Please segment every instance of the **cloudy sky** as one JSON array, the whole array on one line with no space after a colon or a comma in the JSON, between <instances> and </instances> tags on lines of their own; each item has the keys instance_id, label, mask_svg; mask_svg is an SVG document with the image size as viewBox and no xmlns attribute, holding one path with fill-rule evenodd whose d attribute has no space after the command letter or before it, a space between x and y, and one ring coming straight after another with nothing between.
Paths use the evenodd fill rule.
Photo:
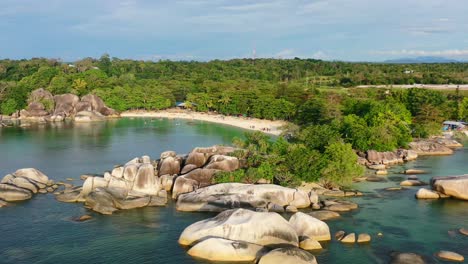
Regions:
<instances>
[{"instance_id":1,"label":"cloudy sky","mask_svg":"<svg viewBox=\"0 0 468 264\"><path fill-rule=\"evenodd\" d=\"M357 61L376 61L393 58L424 56L436 56L468 60L468 0L223 0L0 0L0 58L16 58L47 57L73 60L89 56L98 57L104 53L117 57L150 60L168 59L177 60L197 60L226 59L252 56L254 49L257 57L289 58L294 57Z\"/></svg>"}]
</instances>

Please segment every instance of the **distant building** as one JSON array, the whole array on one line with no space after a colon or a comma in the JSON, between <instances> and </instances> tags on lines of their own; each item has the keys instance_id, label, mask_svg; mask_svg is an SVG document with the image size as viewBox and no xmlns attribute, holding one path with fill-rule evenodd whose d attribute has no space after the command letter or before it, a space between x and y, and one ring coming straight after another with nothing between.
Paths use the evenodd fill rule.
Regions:
<instances>
[{"instance_id":1,"label":"distant building","mask_svg":"<svg viewBox=\"0 0 468 264\"><path fill-rule=\"evenodd\" d=\"M407 74L412 74L415 72L412 70L405 70L404 73Z\"/></svg>"},{"instance_id":2,"label":"distant building","mask_svg":"<svg viewBox=\"0 0 468 264\"><path fill-rule=\"evenodd\" d=\"M466 123L462 122L454 121L446 121L444 122L443 123L443 130L445 131L462 130L466 128Z\"/></svg>"},{"instance_id":3,"label":"distant building","mask_svg":"<svg viewBox=\"0 0 468 264\"><path fill-rule=\"evenodd\" d=\"M178 108L185 108L183 109L187 108L187 104L184 102L176 102L175 106ZM193 106L197 106L197 104L193 103L189 103Z\"/></svg>"}]
</instances>

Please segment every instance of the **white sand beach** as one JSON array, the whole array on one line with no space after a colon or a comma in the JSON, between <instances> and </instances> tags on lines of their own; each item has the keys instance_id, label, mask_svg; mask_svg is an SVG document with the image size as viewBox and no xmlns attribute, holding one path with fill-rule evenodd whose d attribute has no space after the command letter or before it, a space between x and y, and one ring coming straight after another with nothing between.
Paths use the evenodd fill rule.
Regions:
<instances>
[{"instance_id":1,"label":"white sand beach","mask_svg":"<svg viewBox=\"0 0 468 264\"><path fill-rule=\"evenodd\" d=\"M145 111L141 110L131 111L126 111L120 114L123 117L151 117L160 118L177 119L196 120L216 123L234 126L245 129L259 131L274 135L280 135L282 131L281 128L288 123L285 121L276 121L253 118L249 118L232 116L227 116L211 112L207 113L190 111L190 110L177 109L176 108L158 111Z\"/></svg>"}]
</instances>

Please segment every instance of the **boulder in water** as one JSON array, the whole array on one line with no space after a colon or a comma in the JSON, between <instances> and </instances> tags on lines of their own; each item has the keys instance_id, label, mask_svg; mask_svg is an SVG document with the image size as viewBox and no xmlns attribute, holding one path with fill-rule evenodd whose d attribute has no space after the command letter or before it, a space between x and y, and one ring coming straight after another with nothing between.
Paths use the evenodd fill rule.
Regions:
<instances>
[{"instance_id":1,"label":"boulder in water","mask_svg":"<svg viewBox=\"0 0 468 264\"><path fill-rule=\"evenodd\" d=\"M464 257L461 255L457 253L449 251L440 251L436 253L436 256L440 259L447 261L462 262L464 261Z\"/></svg>"},{"instance_id":2,"label":"boulder in water","mask_svg":"<svg viewBox=\"0 0 468 264\"><path fill-rule=\"evenodd\" d=\"M357 242L360 243L367 243L371 241L371 237L370 235L365 233L362 233L358 235Z\"/></svg>"},{"instance_id":3,"label":"boulder in water","mask_svg":"<svg viewBox=\"0 0 468 264\"><path fill-rule=\"evenodd\" d=\"M416 194L416 198L419 199L439 199L440 197L440 196L437 192L430 190L422 188L421 189L420 188Z\"/></svg>"},{"instance_id":4,"label":"boulder in water","mask_svg":"<svg viewBox=\"0 0 468 264\"><path fill-rule=\"evenodd\" d=\"M298 247L298 237L296 232L290 224L282 217L276 213L270 213L258 212L242 209L234 209L222 212L215 217L197 222L191 225L184 230L179 239L180 245L191 245L209 237L215 237L244 242L265 246L270 246L287 244Z\"/></svg>"},{"instance_id":5,"label":"boulder in water","mask_svg":"<svg viewBox=\"0 0 468 264\"><path fill-rule=\"evenodd\" d=\"M1 199L8 202L16 201L20 201L30 199L32 198L32 192L28 190L11 185L2 183L0 185L0 199Z\"/></svg>"},{"instance_id":6,"label":"boulder in water","mask_svg":"<svg viewBox=\"0 0 468 264\"><path fill-rule=\"evenodd\" d=\"M211 211L218 212L233 208L247 208L251 209L260 208L266 208L268 204L273 203L283 208L290 205L299 208L306 208L310 206L310 200L308 194L304 191L284 187L270 184L263 184L259 185L236 183L223 183L201 188L193 192L182 194L178 197L176 209L180 211Z\"/></svg>"},{"instance_id":7,"label":"boulder in water","mask_svg":"<svg viewBox=\"0 0 468 264\"><path fill-rule=\"evenodd\" d=\"M356 242L356 238L355 233L350 233L343 237L340 241L343 243L354 243Z\"/></svg>"},{"instance_id":8,"label":"boulder in water","mask_svg":"<svg viewBox=\"0 0 468 264\"><path fill-rule=\"evenodd\" d=\"M400 183L400 186L421 186L428 185L428 184L422 181L416 180L405 180Z\"/></svg>"},{"instance_id":9,"label":"boulder in water","mask_svg":"<svg viewBox=\"0 0 468 264\"><path fill-rule=\"evenodd\" d=\"M322 248L321 244L317 241L313 239L309 238L307 238L305 239L300 241L299 246L300 248L308 251L313 250L318 250L322 249Z\"/></svg>"},{"instance_id":10,"label":"boulder in water","mask_svg":"<svg viewBox=\"0 0 468 264\"><path fill-rule=\"evenodd\" d=\"M271 251L260 258L259 264L284 264L288 263L301 264L317 264L316 258L313 255L306 251L302 250L298 248L290 247L292 248L278 248Z\"/></svg>"},{"instance_id":11,"label":"boulder in water","mask_svg":"<svg viewBox=\"0 0 468 264\"><path fill-rule=\"evenodd\" d=\"M105 117L101 114L99 112L89 111L80 111L82 112L77 112L74 118L74 121L77 122L90 122L101 121L105 120Z\"/></svg>"},{"instance_id":12,"label":"boulder in water","mask_svg":"<svg viewBox=\"0 0 468 264\"><path fill-rule=\"evenodd\" d=\"M443 194L451 196L458 199L464 200L468 200L468 175L462 175L464 176L442 177L436 177L431 179L431 184L433 189Z\"/></svg>"},{"instance_id":13,"label":"boulder in water","mask_svg":"<svg viewBox=\"0 0 468 264\"><path fill-rule=\"evenodd\" d=\"M313 217L318 219L324 221L332 219L339 218L340 216L340 214L339 213L327 210L321 210L319 211L314 211L307 214L311 215Z\"/></svg>"},{"instance_id":14,"label":"boulder in water","mask_svg":"<svg viewBox=\"0 0 468 264\"><path fill-rule=\"evenodd\" d=\"M468 236L468 229L464 228L461 228L460 230L459 228L459 232L464 235L467 236Z\"/></svg>"},{"instance_id":15,"label":"boulder in water","mask_svg":"<svg viewBox=\"0 0 468 264\"><path fill-rule=\"evenodd\" d=\"M213 237L202 241L193 246L188 252L190 256L210 261L225 262L254 262L261 253L266 249L262 246L242 241L235 241L221 238L217 238Z\"/></svg>"},{"instance_id":16,"label":"boulder in water","mask_svg":"<svg viewBox=\"0 0 468 264\"><path fill-rule=\"evenodd\" d=\"M317 241L327 241L331 239L330 231L328 225L324 222L302 212L298 212L291 217L289 221L290 225L295 229L298 235L300 240L303 240L307 238L313 239Z\"/></svg>"}]
</instances>

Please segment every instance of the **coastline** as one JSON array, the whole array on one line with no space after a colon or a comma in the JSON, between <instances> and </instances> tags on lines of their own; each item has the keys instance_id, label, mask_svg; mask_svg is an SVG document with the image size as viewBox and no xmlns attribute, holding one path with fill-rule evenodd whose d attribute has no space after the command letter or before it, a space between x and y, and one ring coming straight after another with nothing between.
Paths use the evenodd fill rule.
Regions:
<instances>
[{"instance_id":1,"label":"coastline","mask_svg":"<svg viewBox=\"0 0 468 264\"><path fill-rule=\"evenodd\" d=\"M187 110L170 108L172 109L168 109L159 111L148 111L142 110L126 111L121 113L120 117L151 117L158 118L179 119L203 121L227 125L228 125L254 131L258 131L272 135L279 136L282 132L281 127L287 124L287 121L275 120L277 121L263 119L229 116L211 112L208 113L191 111Z\"/></svg>"}]
</instances>

